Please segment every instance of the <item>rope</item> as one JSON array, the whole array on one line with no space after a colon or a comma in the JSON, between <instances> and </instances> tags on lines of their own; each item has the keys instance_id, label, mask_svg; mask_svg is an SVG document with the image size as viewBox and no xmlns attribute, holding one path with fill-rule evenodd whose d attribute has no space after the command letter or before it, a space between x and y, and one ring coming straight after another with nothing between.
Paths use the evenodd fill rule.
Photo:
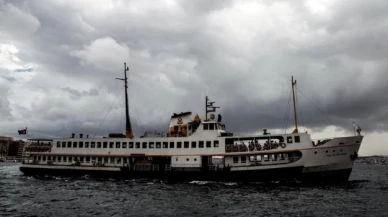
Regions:
<instances>
[{"instance_id":1,"label":"rope","mask_svg":"<svg viewBox=\"0 0 388 217\"><path fill-rule=\"evenodd\" d=\"M144 133L145 131L145 129L140 119L138 111L135 103L132 103L133 107L134 106L137 117L138 123L139 121L139 125L143 130ZM131 94L130 93L130 97L133 98ZM134 102L134 100L131 101Z\"/></svg>"},{"instance_id":2,"label":"rope","mask_svg":"<svg viewBox=\"0 0 388 217\"><path fill-rule=\"evenodd\" d=\"M109 112L112 110L113 106L113 102L112 100L111 106L108 110L103 119L96 132L95 133L93 138L95 138L95 136L96 136L98 132L105 120ZM117 88L116 99L119 93L120 87L122 85L117 85Z\"/></svg>"},{"instance_id":3,"label":"rope","mask_svg":"<svg viewBox=\"0 0 388 217\"><path fill-rule=\"evenodd\" d=\"M289 114L289 110L291 98L292 91L290 91L290 94L288 102L286 109L286 113L283 121L283 128L286 133L286 127L288 122Z\"/></svg>"}]
</instances>

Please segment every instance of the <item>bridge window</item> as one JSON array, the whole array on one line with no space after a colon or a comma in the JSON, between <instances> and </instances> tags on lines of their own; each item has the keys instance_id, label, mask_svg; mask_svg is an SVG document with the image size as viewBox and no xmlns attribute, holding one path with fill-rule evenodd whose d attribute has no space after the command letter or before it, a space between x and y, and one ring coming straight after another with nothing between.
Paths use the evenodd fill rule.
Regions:
<instances>
[{"instance_id":1,"label":"bridge window","mask_svg":"<svg viewBox=\"0 0 388 217\"><path fill-rule=\"evenodd\" d=\"M122 142L122 148L127 148L127 142Z\"/></svg>"},{"instance_id":2,"label":"bridge window","mask_svg":"<svg viewBox=\"0 0 388 217\"><path fill-rule=\"evenodd\" d=\"M89 148L89 142L85 142L85 148Z\"/></svg>"},{"instance_id":3,"label":"bridge window","mask_svg":"<svg viewBox=\"0 0 388 217\"><path fill-rule=\"evenodd\" d=\"M170 148L174 148L174 142L170 142Z\"/></svg>"},{"instance_id":4,"label":"bridge window","mask_svg":"<svg viewBox=\"0 0 388 217\"><path fill-rule=\"evenodd\" d=\"M149 144L149 148L154 148L154 142L150 142Z\"/></svg>"},{"instance_id":5,"label":"bridge window","mask_svg":"<svg viewBox=\"0 0 388 217\"><path fill-rule=\"evenodd\" d=\"M209 124L209 130L214 130L215 128L214 123L210 123L212 124Z\"/></svg>"},{"instance_id":6,"label":"bridge window","mask_svg":"<svg viewBox=\"0 0 388 217\"><path fill-rule=\"evenodd\" d=\"M116 148L120 148L120 142L116 142Z\"/></svg>"},{"instance_id":7,"label":"bridge window","mask_svg":"<svg viewBox=\"0 0 388 217\"><path fill-rule=\"evenodd\" d=\"M57 148L60 148L60 143L61 142L57 141Z\"/></svg>"},{"instance_id":8,"label":"bridge window","mask_svg":"<svg viewBox=\"0 0 388 217\"><path fill-rule=\"evenodd\" d=\"M214 142L214 147L219 147L219 142L220 141L216 140Z\"/></svg>"},{"instance_id":9,"label":"bridge window","mask_svg":"<svg viewBox=\"0 0 388 217\"><path fill-rule=\"evenodd\" d=\"M184 143L184 148L189 148L189 143L190 142L186 141Z\"/></svg>"},{"instance_id":10,"label":"bridge window","mask_svg":"<svg viewBox=\"0 0 388 217\"><path fill-rule=\"evenodd\" d=\"M62 148L65 148L66 146L66 142L62 142Z\"/></svg>"},{"instance_id":11,"label":"bridge window","mask_svg":"<svg viewBox=\"0 0 388 217\"><path fill-rule=\"evenodd\" d=\"M108 142L103 142L103 148L107 148L108 144Z\"/></svg>"},{"instance_id":12,"label":"bridge window","mask_svg":"<svg viewBox=\"0 0 388 217\"><path fill-rule=\"evenodd\" d=\"M246 163L246 156L242 156L241 159L241 163Z\"/></svg>"},{"instance_id":13,"label":"bridge window","mask_svg":"<svg viewBox=\"0 0 388 217\"><path fill-rule=\"evenodd\" d=\"M168 142L163 142L163 148L168 148Z\"/></svg>"},{"instance_id":14,"label":"bridge window","mask_svg":"<svg viewBox=\"0 0 388 217\"><path fill-rule=\"evenodd\" d=\"M102 146L101 142L97 142L97 148L101 148L101 144Z\"/></svg>"},{"instance_id":15,"label":"bridge window","mask_svg":"<svg viewBox=\"0 0 388 217\"><path fill-rule=\"evenodd\" d=\"M204 130L208 130L209 128L208 124L204 124L203 127L204 125Z\"/></svg>"},{"instance_id":16,"label":"bridge window","mask_svg":"<svg viewBox=\"0 0 388 217\"><path fill-rule=\"evenodd\" d=\"M113 148L114 146L114 142L110 142L109 144L109 148Z\"/></svg>"},{"instance_id":17,"label":"bridge window","mask_svg":"<svg viewBox=\"0 0 388 217\"><path fill-rule=\"evenodd\" d=\"M73 148L77 148L77 142L73 142Z\"/></svg>"},{"instance_id":18,"label":"bridge window","mask_svg":"<svg viewBox=\"0 0 388 217\"><path fill-rule=\"evenodd\" d=\"M142 148L145 149L147 148L147 142L143 142L142 144Z\"/></svg>"},{"instance_id":19,"label":"bridge window","mask_svg":"<svg viewBox=\"0 0 388 217\"><path fill-rule=\"evenodd\" d=\"M129 142L129 148L133 148L133 142Z\"/></svg>"},{"instance_id":20,"label":"bridge window","mask_svg":"<svg viewBox=\"0 0 388 217\"><path fill-rule=\"evenodd\" d=\"M177 142L177 148L182 148L182 143L181 142Z\"/></svg>"},{"instance_id":21,"label":"bridge window","mask_svg":"<svg viewBox=\"0 0 388 217\"><path fill-rule=\"evenodd\" d=\"M71 148L71 142L70 140L67 144L67 147L70 148Z\"/></svg>"},{"instance_id":22,"label":"bridge window","mask_svg":"<svg viewBox=\"0 0 388 217\"><path fill-rule=\"evenodd\" d=\"M233 157L233 162L234 164L238 164L239 162L239 157Z\"/></svg>"},{"instance_id":23,"label":"bridge window","mask_svg":"<svg viewBox=\"0 0 388 217\"><path fill-rule=\"evenodd\" d=\"M156 142L156 148L161 148L161 142Z\"/></svg>"},{"instance_id":24,"label":"bridge window","mask_svg":"<svg viewBox=\"0 0 388 217\"><path fill-rule=\"evenodd\" d=\"M204 148L204 141L199 141L199 148Z\"/></svg>"},{"instance_id":25,"label":"bridge window","mask_svg":"<svg viewBox=\"0 0 388 217\"><path fill-rule=\"evenodd\" d=\"M211 148L211 141L206 141L206 146L207 148Z\"/></svg>"},{"instance_id":26,"label":"bridge window","mask_svg":"<svg viewBox=\"0 0 388 217\"><path fill-rule=\"evenodd\" d=\"M300 136L295 136L295 143L300 143Z\"/></svg>"},{"instance_id":27,"label":"bridge window","mask_svg":"<svg viewBox=\"0 0 388 217\"><path fill-rule=\"evenodd\" d=\"M83 148L83 142L79 142L79 148Z\"/></svg>"},{"instance_id":28,"label":"bridge window","mask_svg":"<svg viewBox=\"0 0 388 217\"><path fill-rule=\"evenodd\" d=\"M140 147L140 142L136 142L136 147L135 148L139 149Z\"/></svg>"},{"instance_id":29,"label":"bridge window","mask_svg":"<svg viewBox=\"0 0 388 217\"><path fill-rule=\"evenodd\" d=\"M191 148L196 148L196 143L197 142L193 141L191 143Z\"/></svg>"},{"instance_id":30,"label":"bridge window","mask_svg":"<svg viewBox=\"0 0 388 217\"><path fill-rule=\"evenodd\" d=\"M287 139L287 143L293 143L292 140L292 136L288 136Z\"/></svg>"},{"instance_id":31,"label":"bridge window","mask_svg":"<svg viewBox=\"0 0 388 217\"><path fill-rule=\"evenodd\" d=\"M95 148L95 142L91 142L91 148Z\"/></svg>"}]
</instances>

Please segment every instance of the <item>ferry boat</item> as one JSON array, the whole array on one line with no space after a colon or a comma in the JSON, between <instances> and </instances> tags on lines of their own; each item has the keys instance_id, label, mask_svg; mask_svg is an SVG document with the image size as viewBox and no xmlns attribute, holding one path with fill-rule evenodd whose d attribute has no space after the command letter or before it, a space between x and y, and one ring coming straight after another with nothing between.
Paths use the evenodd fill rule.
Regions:
<instances>
[{"instance_id":1,"label":"ferry boat","mask_svg":"<svg viewBox=\"0 0 388 217\"><path fill-rule=\"evenodd\" d=\"M363 138L360 127L354 136L332 138L315 142L307 132L299 132L298 128L294 88L297 82L292 78L291 82L293 101L295 128L291 134L271 134L264 128L263 133L249 136L236 136L227 131L220 114L215 117L216 108L206 95L206 115L204 120L190 112L175 113L171 116L168 133L146 133L139 137L134 137L128 111L127 74L128 69L124 63L124 80L125 91L126 113L126 129L125 134L117 134L113 133L106 137L98 138L84 137L80 133L78 138L74 132L70 138L40 138L30 139L30 144L25 150L23 162L20 169L25 175L85 176L133 179L146 178L180 181L200 180L205 181L220 181L265 182L277 180L281 181L286 180L308 182L346 182L349 178Z\"/></svg>"}]
</instances>

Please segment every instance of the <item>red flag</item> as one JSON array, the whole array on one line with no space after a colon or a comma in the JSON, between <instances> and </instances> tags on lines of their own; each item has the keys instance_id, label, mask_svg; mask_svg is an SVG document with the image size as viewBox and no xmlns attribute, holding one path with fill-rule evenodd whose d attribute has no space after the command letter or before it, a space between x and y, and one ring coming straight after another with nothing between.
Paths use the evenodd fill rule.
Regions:
<instances>
[{"instance_id":1,"label":"red flag","mask_svg":"<svg viewBox=\"0 0 388 217\"><path fill-rule=\"evenodd\" d=\"M18 130L19 135L23 134L27 134L27 127L26 129L20 130Z\"/></svg>"}]
</instances>

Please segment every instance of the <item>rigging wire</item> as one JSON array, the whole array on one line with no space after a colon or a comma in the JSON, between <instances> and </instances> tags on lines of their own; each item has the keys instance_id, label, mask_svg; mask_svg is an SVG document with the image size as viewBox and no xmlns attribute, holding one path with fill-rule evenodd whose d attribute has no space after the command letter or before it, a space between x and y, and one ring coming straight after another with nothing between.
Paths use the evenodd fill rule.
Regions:
<instances>
[{"instance_id":1,"label":"rigging wire","mask_svg":"<svg viewBox=\"0 0 388 217\"><path fill-rule=\"evenodd\" d=\"M287 122L288 124L289 112L290 104L292 91L290 91L290 93L288 103L286 108L286 112L283 122L283 126L282 126L285 132L286 132Z\"/></svg>"},{"instance_id":2,"label":"rigging wire","mask_svg":"<svg viewBox=\"0 0 388 217\"><path fill-rule=\"evenodd\" d=\"M298 116L299 117L300 117L301 122L300 126L304 125L305 124L303 118L301 109L299 109L299 105L298 98L297 94L295 95L296 101L296 108Z\"/></svg>"},{"instance_id":3,"label":"rigging wire","mask_svg":"<svg viewBox=\"0 0 388 217\"><path fill-rule=\"evenodd\" d=\"M139 121L139 125L143 130L144 133L145 131L145 129L140 119L138 111L135 103L132 103L133 107L134 106L136 112L138 123ZM129 94L131 98L133 98L131 94Z\"/></svg>"},{"instance_id":4,"label":"rigging wire","mask_svg":"<svg viewBox=\"0 0 388 217\"><path fill-rule=\"evenodd\" d=\"M103 119L96 132L95 133L93 138L95 138L95 136L96 136L98 132L105 120L109 112L112 110L113 106L113 102L112 100L111 106L108 110ZM121 85L117 85L117 89L116 98L116 100L119 93Z\"/></svg>"},{"instance_id":5,"label":"rigging wire","mask_svg":"<svg viewBox=\"0 0 388 217\"><path fill-rule=\"evenodd\" d=\"M297 88L298 91L312 104L325 118L334 126L336 126L332 120L327 116L313 103L301 90Z\"/></svg>"}]
</instances>

